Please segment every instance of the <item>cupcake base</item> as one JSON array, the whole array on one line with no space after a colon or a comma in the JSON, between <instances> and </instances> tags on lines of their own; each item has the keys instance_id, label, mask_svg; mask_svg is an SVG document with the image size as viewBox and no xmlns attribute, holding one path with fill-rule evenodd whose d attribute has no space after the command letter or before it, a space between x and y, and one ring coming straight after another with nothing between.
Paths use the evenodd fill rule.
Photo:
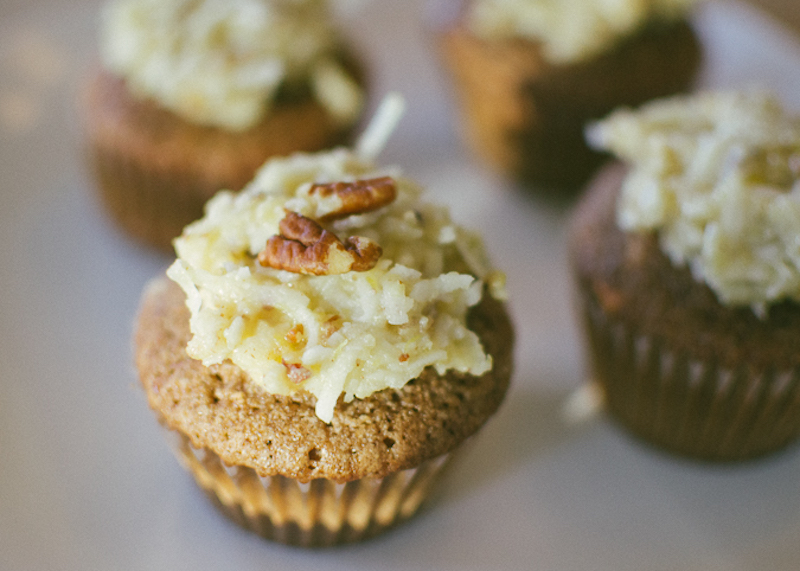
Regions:
<instances>
[{"instance_id":1,"label":"cupcake base","mask_svg":"<svg viewBox=\"0 0 800 571\"><path fill-rule=\"evenodd\" d=\"M251 468L226 465L217 454L206 448L195 448L187 437L175 431L168 431L176 454L180 462L194 477L197 484L220 511L240 526L267 539L291 545L306 547L325 547L368 539L412 517L430 495L452 458L450 453L424 462L418 467L392 473L382 478L366 478L340 483L325 479L316 479L306 483L282 476L261 477Z\"/></svg>"},{"instance_id":2,"label":"cupcake base","mask_svg":"<svg viewBox=\"0 0 800 571\"><path fill-rule=\"evenodd\" d=\"M736 461L759 457L786 447L800 435L800 370L754 369L746 364L733 368L722 366L713 360L700 360L682 351L672 351L657 337L635 333L632 328L608 319L599 303L589 302L584 309L584 320L587 331L594 379L603 386L608 413L639 438L658 447L683 456L712 461Z\"/></svg>"}]
</instances>

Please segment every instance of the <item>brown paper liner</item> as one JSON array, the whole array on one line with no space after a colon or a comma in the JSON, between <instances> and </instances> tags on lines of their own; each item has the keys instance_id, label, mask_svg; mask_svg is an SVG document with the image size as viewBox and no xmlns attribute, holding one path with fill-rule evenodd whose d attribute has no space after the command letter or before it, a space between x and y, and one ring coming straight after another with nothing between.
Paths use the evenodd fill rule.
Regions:
<instances>
[{"instance_id":1,"label":"brown paper liner","mask_svg":"<svg viewBox=\"0 0 800 571\"><path fill-rule=\"evenodd\" d=\"M629 326L610 319L591 295L585 295L584 320L588 334L588 345L594 378L604 388L607 411L633 434L656 446L684 456L713 461L739 461L764 455L783 448L800 436L800 370L758 369L746 363L736 368L722 367L717 362L700 360L687 353L674 351L657 338L639 333Z\"/></svg>"},{"instance_id":2,"label":"brown paper liner","mask_svg":"<svg viewBox=\"0 0 800 571\"><path fill-rule=\"evenodd\" d=\"M196 482L217 508L239 525L267 539L304 547L322 547L365 540L386 530L413 516L428 497L445 469L452 462L453 452L424 462L418 467L399 471L382 478L365 478L344 483L319 478L306 483L282 476L261 477L251 468L240 466L228 466L212 451L206 448L195 448L186 436L176 431L165 429L180 463L194 476Z\"/></svg>"},{"instance_id":3,"label":"brown paper liner","mask_svg":"<svg viewBox=\"0 0 800 571\"><path fill-rule=\"evenodd\" d=\"M523 182L556 190L573 191L582 185L596 168L605 160L605 156L591 150L585 142L584 129L589 121L599 119L621 105L637 105L651 99L684 91L691 86L700 63L700 49L694 33L685 21L669 26L654 26L633 37L608 54L577 64L553 65L544 61L538 44L521 40L487 42L474 37L462 27L454 25L439 34L439 45L445 63L451 72L461 113L463 135L472 150L494 168Z\"/></svg>"},{"instance_id":4,"label":"brown paper liner","mask_svg":"<svg viewBox=\"0 0 800 571\"><path fill-rule=\"evenodd\" d=\"M183 173L176 174L144 168L135 161L115 153L93 148L89 150L89 162L95 176L102 204L116 223L136 239L164 250L171 250L171 240L180 235L185 226L202 216L204 204L219 188L204 188L204 184Z\"/></svg>"}]
</instances>

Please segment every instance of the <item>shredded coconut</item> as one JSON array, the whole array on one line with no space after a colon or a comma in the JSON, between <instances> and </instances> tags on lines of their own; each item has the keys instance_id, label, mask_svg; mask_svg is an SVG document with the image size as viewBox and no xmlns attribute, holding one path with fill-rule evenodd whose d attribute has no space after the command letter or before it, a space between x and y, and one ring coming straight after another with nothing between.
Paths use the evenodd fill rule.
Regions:
<instances>
[{"instance_id":1,"label":"shredded coconut","mask_svg":"<svg viewBox=\"0 0 800 571\"><path fill-rule=\"evenodd\" d=\"M355 121L363 106L363 94L354 79L339 65L334 56L340 46L326 2L322 0L114 0L104 11L100 53L107 68L125 78L130 89L140 96L153 98L166 108L195 123L219 126L233 130L244 130L256 124L267 115L280 88L287 83L307 82L320 103L338 120L345 124Z\"/></svg>"}]
</instances>

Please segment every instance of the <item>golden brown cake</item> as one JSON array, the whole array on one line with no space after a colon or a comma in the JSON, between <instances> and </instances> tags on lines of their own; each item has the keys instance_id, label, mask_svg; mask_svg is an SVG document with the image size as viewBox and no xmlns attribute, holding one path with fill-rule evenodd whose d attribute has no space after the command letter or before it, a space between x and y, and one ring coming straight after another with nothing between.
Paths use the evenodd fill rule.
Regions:
<instances>
[{"instance_id":1,"label":"golden brown cake","mask_svg":"<svg viewBox=\"0 0 800 571\"><path fill-rule=\"evenodd\" d=\"M625 161L597 176L577 208L571 227L570 254L586 336L591 377L603 387L608 413L639 438L671 452L704 460L727 461L748 459L779 450L800 437L800 308L796 283L798 267L786 245L798 231L794 222L782 223L788 213L800 214L800 202L786 192L797 194L800 180L800 121L787 118L773 100L734 94L707 94L694 99L659 102L638 112L621 112L609 119L596 137ZM756 202L779 210L761 217ZM751 220L752 224L735 221L737 212Z\"/></svg>"},{"instance_id":2,"label":"golden brown cake","mask_svg":"<svg viewBox=\"0 0 800 571\"><path fill-rule=\"evenodd\" d=\"M552 192L577 190L606 157L586 145L583 132L587 122L601 118L620 105L637 105L651 99L684 91L692 85L701 60L701 52L697 37L686 19L643 19L641 24L623 32L616 32L597 44L565 48L553 55L544 40L506 29L509 25L497 26L501 30L482 33L469 23L470 11L475 3L466 2L465 12L453 23L439 33L439 45L445 62L455 84L455 95L460 109L461 129L469 147L495 169L525 184ZM576 36L592 32L567 28L563 34Z\"/></svg>"},{"instance_id":3,"label":"golden brown cake","mask_svg":"<svg viewBox=\"0 0 800 571\"><path fill-rule=\"evenodd\" d=\"M327 545L364 539L414 515L449 459L497 410L508 388L514 335L502 300L503 276L487 269L478 237L454 225L444 209L419 202L417 187L392 169L379 169L362 156L342 149L325 154L299 155L269 162L239 196L221 192L208 204L204 218L189 226L175 243L179 257L167 273L172 280L157 279L144 294L136 335L136 363L149 403L176 442L180 458L215 503L240 524L268 538L299 545Z\"/></svg>"},{"instance_id":4,"label":"golden brown cake","mask_svg":"<svg viewBox=\"0 0 800 571\"><path fill-rule=\"evenodd\" d=\"M264 70L292 54L272 45L262 45L252 30L246 35L236 18L244 6L211 16L202 1L191 6L180 0L153 3L153 0L118 0L111 5L105 21L104 62L87 83L82 102L88 154L103 203L116 222L138 239L165 249L187 224L201 216L203 204L220 189L241 190L267 158L297 151L316 151L347 142L359 117L360 102L346 102L362 96L352 90L363 88L363 73L338 40L321 43L313 60L296 64L295 76L272 77ZM266 15L260 24L262 32L303 24L324 37L332 35L327 25L319 24L321 2L307 1L306 12ZM230 47L210 40L214 24L231 36ZM139 28L132 24L134 15L146 10L153 28ZM132 55L118 46L131 37L142 43ZM268 78L252 87L242 77L245 73ZM208 28L207 37L197 31L194 37L180 27L200 28L199 22ZM349 110L338 111L330 101L338 95ZM251 0L249 8L269 7L269 1ZM319 84L330 84L327 98L319 96ZM160 52L151 46L159 41L172 48ZM154 79L153 69L161 70Z\"/></svg>"}]
</instances>

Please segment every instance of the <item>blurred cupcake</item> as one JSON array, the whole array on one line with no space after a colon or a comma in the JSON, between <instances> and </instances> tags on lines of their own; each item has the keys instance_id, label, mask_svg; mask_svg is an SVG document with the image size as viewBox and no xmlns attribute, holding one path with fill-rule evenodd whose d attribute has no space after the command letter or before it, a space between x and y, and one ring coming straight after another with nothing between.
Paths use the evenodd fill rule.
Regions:
<instances>
[{"instance_id":1,"label":"blurred cupcake","mask_svg":"<svg viewBox=\"0 0 800 571\"><path fill-rule=\"evenodd\" d=\"M700 60L699 42L685 17L696 0L622 0L610 3L591 0L466 0L440 32L439 45L455 84L462 117L462 129L468 145L494 168L522 182L552 192L578 189L603 160L603 156L586 145L582 134L587 121L599 119L620 105L637 105L651 99L684 91L692 85Z\"/></svg>"},{"instance_id":2,"label":"blurred cupcake","mask_svg":"<svg viewBox=\"0 0 800 571\"><path fill-rule=\"evenodd\" d=\"M415 514L454 452L489 419L501 403L509 383L513 334L503 302L503 276L489 269L480 238L453 223L445 209L420 202L420 188L394 168L380 168L363 154L341 149L319 154L300 154L270 161L238 196L223 191L211 200L202 219L189 226L175 242L178 257L164 278L153 283L144 294L136 335L136 363L151 407L177 443L179 456L214 502L238 523L270 539L299 545L329 545L367 538Z\"/></svg>"},{"instance_id":3,"label":"blurred cupcake","mask_svg":"<svg viewBox=\"0 0 800 571\"><path fill-rule=\"evenodd\" d=\"M88 83L83 102L89 154L103 201L114 219L130 233L145 242L167 248L185 225L201 216L203 204L219 189L242 189L266 158L300 150L313 151L335 146L347 139L361 115L364 97L361 70L334 28L326 2L319 0L113 0L102 13L101 66Z\"/></svg>"},{"instance_id":4,"label":"blurred cupcake","mask_svg":"<svg viewBox=\"0 0 800 571\"><path fill-rule=\"evenodd\" d=\"M679 454L707 460L730 461L755 457L783 448L800 435L800 155L800 117L788 114L774 98L765 94L725 92L653 102L636 111L620 110L590 130L590 138L598 147L615 153L625 165L605 171L593 184L579 206L572 225L570 250L587 337L593 377L604 389L608 412L627 428L650 443Z\"/></svg>"}]
</instances>

